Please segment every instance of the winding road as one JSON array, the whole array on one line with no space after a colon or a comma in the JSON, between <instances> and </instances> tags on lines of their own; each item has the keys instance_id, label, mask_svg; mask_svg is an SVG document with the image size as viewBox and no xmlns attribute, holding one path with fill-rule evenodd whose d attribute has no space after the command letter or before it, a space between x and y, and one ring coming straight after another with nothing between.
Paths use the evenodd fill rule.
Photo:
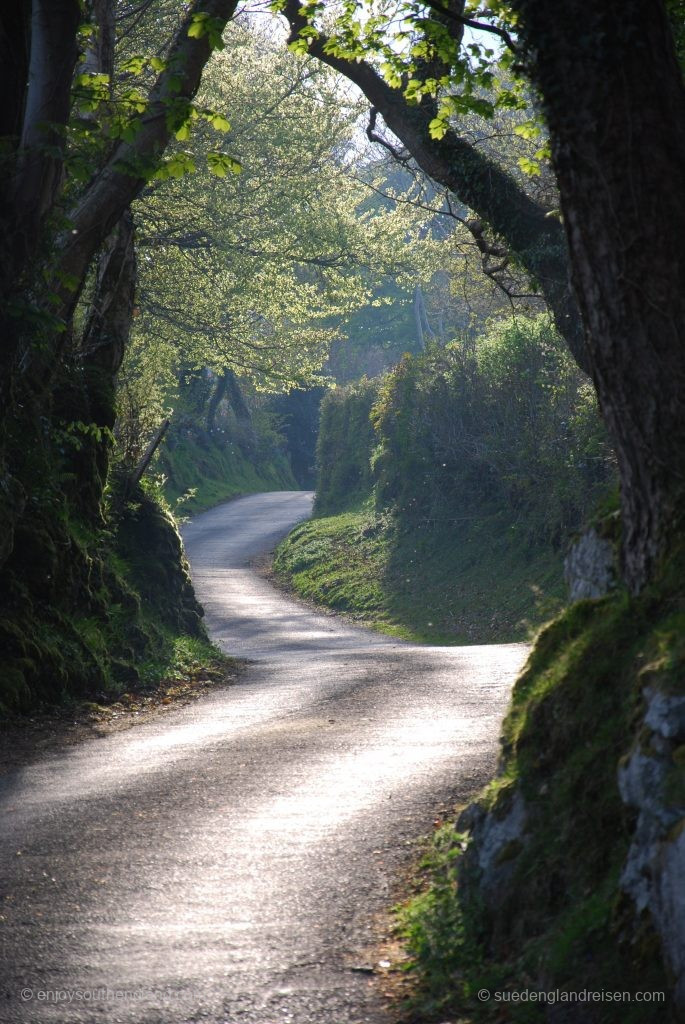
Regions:
<instances>
[{"instance_id":1,"label":"winding road","mask_svg":"<svg viewBox=\"0 0 685 1024\"><path fill-rule=\"evenodd\" d=\"M470 796L494 768L499 726L512 682L527 652L522 644L443 649L405 644L315 613L278 592L249 566L312 509L310 492L279 492L241 498L198 516L183 531L195 583L212 635L226 651L251 660L237 684L215 690L189 705L161 712L137 727L48 755L1 778L0 851L2 862L0 1022L168 1024L389 1024L391 1019L370 973L377 920L392 900L397 877L415 852L415 838L430 830L438 809Z\"/></svg>"}]
</instances>

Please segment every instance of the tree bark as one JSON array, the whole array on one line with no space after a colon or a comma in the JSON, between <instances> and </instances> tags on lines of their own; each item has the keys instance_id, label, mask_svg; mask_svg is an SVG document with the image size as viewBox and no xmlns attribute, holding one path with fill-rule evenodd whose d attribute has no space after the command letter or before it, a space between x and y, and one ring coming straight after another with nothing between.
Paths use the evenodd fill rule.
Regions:
<instances>
[{"instance_id":1,"label":"tree bark","mask_svg":"<svg viewBox=\"0 0 685 1024\"><path fill-rule=\"evenodd\" d=\"M12 24L12 36L19 45L18 53L13 59L15 75L29 73L20 84L15 77L9 85L11 98L10 127L19 134L15 165L2 192L0 212L4 226L2 252L3 271L0 280L0 298L5 295L13 280L23 275L28 263L37 252L46 215L52 208L61 185L65 137L62 128L68 119L72 78L77 57L76 32L81 16L78 0L35 0L31 6L30 35L30 52L27 46L29 27L24 19Z\"/></svg>"},{"instance_id":2,"label":"tree bark","mask_svg":"<svg viewBox=\"0 0 685 1024\"><path fill-rule=\"evenodd\" d=\"M113 382L123 360L131 331L137 279L137 268L135 254L133 217L128 209L107 241L98 264L95 289L80 345L82 363L90 368L96 368L106 374ZM113 421L105 424L112 427Z\"/></svg>"},{"instance_id":3,"label":"tree bark","mask_svg":"<svg viewBox=\"0 0 685 1024\"><path fill-rule=\"evenodd\" d=\"M95 30L90 39L81 67L83 73L106 74L110 76L110 96L112 83L111 78L113 74L116 39L115 0L91 0Z\"/></svg>"},{"instance_id":4,"label":"tree bark","mask_svg":"<svg viewBox=\"0 0 685 1024\"><path fill-rule=\"evenodd\" d=\"M425 96L419 104L408 104L401 91L390 87L366 61L348 61L326 52L326 36L321 35L310 43L309 50L314 56L352 81L381 114L387 126L400 140L423 171L436 181L444 185L491 227L538 284L560 332L580 367L589 373L582 322L570 285L567 247L563 228L557 220L547 216L548 211L532 199L505 170L476 147L460 137L452 127L440 141L430 137L429 125L436 113L435 100ZM283 12L289 21L292 39L307 24L299 0L288 0Z\"/></svg>"},{"instance_id":5,"label":"tree bark","mask_svg":"<svg viewBox=\"0 0 685 1024\"><path fill-rule=\"evenodd\" d=\"M80 344L69 356L59 378L54 400L54 417L67 423L78 421L86 423L91 431L82 437L74 453L71 468L73 483L65 482L64 489L93 522L99 520L103 493L108 478L111 450L111 435L116 419L116 378L129 343L137 280L133 218L128 210L105 244L98 263L94 291Z\"/></svg>"},{"instance_id":6,"label":"tree bark","mask_svg":"<svg viewBox=\"0 0 685 1024\"><path fill-rule=\"evenodd\" d=\"M76 32L81 17L78 0L25 0L0 14L0 80L3 86L3 108L2 125L4 140L12 156L11 170L5 167L0 182L0 303L4 304L23 282L29 265L39 250L46 216L53 206L61 184L65 136L62 130L68 118L72 78L77 57ZM3 316L0 324L3 328L0 350L0 373L6 382L16 349L17 326Z\"/></svg>"},{"instance_id":7,"label":"tree bark","mask_svg":"<svg viewBox=\"0 0 685 1024\"><path fill-rule=\"evenodd\" d=\"M585 324L588 356L601 407L616 449L621 479L624 574L633 592L639 591L650 577L681 526L685 485L685 221L685 90L664 5L653 0L604 0L590 5L580 0L551 5L545 0L514 0L520 15L530 74L540 90L549 129L573 271L574 285Z\"/></svg>"}]
</instances>

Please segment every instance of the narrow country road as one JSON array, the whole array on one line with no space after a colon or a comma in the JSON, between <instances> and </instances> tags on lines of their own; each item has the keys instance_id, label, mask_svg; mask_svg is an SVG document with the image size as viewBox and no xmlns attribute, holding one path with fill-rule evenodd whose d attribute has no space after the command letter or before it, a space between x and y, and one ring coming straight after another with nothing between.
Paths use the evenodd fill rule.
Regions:
<instances>
[{"instance_id":1,"label":"narrow country road","mask_svg":"<svg viewBox=\"0 0 685 1024\"><path fill-rule=\"evenodd\" d=\"M456 648L421 647L400 643L313 613L278 593L248 566L311 510L311 493L283 492L246 497L200 515L183 531L194 579L212 634L227 651L252 660L239 682L128 730L41 758L1 779L0 804L2 872L0 1021L7 1022L134 1022L138 1024L389 1024L390 1019L370 975L358 969L369 964L375 917L387 908L398 873L412 855L412 839L430 830L437 807L471 795L495 765L499 725L510 686L527 650L521 645Z\"/></svg>"}]
</instances>

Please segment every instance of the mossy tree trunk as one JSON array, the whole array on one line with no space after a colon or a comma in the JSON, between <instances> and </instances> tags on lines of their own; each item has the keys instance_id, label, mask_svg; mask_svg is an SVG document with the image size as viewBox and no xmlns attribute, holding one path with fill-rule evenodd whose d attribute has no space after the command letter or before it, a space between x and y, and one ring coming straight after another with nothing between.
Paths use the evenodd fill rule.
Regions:
<instances>
[{"instance_id":1,"label":"mossy tree trunk","mask_svg":"<svg viewBox=\"0 0 685 1024\"><path fill-rule=\"evenodd\" d=\"M70 355L71 369L63 376L64 384L55 394L55 412L66 424L77 422L85 424L86 429L72 458L73 485L68 489L91 520L98 517L109 468L112 433L116 418L116 378L128 345L132 323L136 283L136 267L133 218L128 210L104 246L97 267L95 286L82 338Z\"/></svg>"},{"instance_id":2,"label":"mossy tree trunk","mask_svg":"<svg viewBox=\"0 0 685 1024\"><path fill-rule=\"evenodd\" d=\"M11 555L14 532L31 496L22 475L25 461L18 424L31 419L37 431L42 417L49 417L62 369L69 360L71 319L92 261L160 161L167 144L188 114L186 104L195 94L213 45L211 33L188 34L196 18L205 19L217 34L235 12L236 0L197 0L187 8L168 47L165 64L149 94L147 114L132 141L119 140L69 211L60 207L65 170L65 143L73 77L78 55L77 33L84 14L78 0L23 0L0 10L0 80L4 86L2 123L7 158L0 188L0 534L0 565ZM61 235L55 230L55 222L69 223Z\"/></svg>"},{"instance_id":3,"label":"mossy tree trunk","mask_svg":"<svg viewBox=\"0 0 685 1024\"><path fill-rule=\"evenodd\" d=\"M616 449L621 477L624 575L634 592L641 589L681 529L685 496L685 196L685 89L664 4L650 0L607 0L589 5L582 0L552 6L545 0L515 0L520 12L530 71L541 92L551 140L573 270L573 279L586 328L586 347L600 405Z\"/></svg>"}]
</instances>

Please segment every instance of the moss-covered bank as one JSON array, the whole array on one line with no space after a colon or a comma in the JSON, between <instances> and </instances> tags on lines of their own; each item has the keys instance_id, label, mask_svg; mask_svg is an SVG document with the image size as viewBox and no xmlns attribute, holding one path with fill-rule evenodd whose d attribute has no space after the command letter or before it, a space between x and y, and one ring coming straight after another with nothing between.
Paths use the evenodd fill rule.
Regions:
<instances>
[{"instance_id":1,"label":"moss-covered bank","mask_svg":"<svg viewBox=\"0 0 685 1024\"><path fill-rule=\"evenodd\" d=\"M442 1020L452 1014L487 1021L633 1022L644 1024L680 1019L671 1000L683 971L682 921L678 903L685 865L679 843L685 812L685 663L685 592L680 559L639 600L623 595L575 604L542 631L516 687L503 731L501 772L474 805L436 835L427 867L430 885L398 914L420 985L409 1016L413 1020ZM630 993L626 996L567 1002L561 995L556 1004L513 995L525 991ZM644 992L666 992L665 1001L637 997ZM480 988L493 993L487 1002L477 998Z\"/></svg>"},{"instance_id":2,"label":"moss-covered bank","mask_svg":"<svg viewBox=\"0 0 685 1024\"><path fill-rule=\"evenodd\" d=\"M26 710L39 704L62 702L88 696L110 697L163 675L175 662L178 638L186 637L213 657L202 623L202 610L195 599L179 536L172 518L149 496L140 489L112 501L100 521L76 517L74 504L63 503L54 509L24 517L15 535L13 550L3 569L3 588L0 601L0 710L9 711Z\"/></svg>"}]
</instances>

